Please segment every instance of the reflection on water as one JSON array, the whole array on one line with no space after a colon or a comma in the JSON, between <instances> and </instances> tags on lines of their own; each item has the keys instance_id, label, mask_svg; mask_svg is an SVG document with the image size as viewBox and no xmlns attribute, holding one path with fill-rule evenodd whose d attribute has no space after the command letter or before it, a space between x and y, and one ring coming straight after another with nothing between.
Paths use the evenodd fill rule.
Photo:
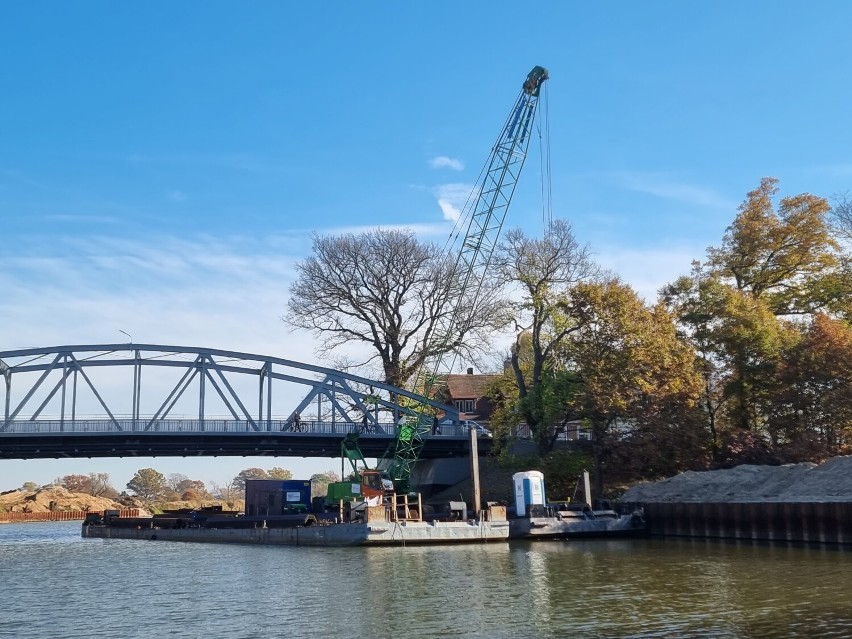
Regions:
<instances>
[{"instance_id":1,"label":"reflection on water","mask_svg":"<svg viewBox=\"0 0 852 639\"><path fill-rule=\"evenodd\" d=\"M852 552L841 550L677 540L580 541L393 548L320 549L80 539L77 523L0 525L0 581L5 603L0 637L180 636L185 637L605 637L852 637L852 609L845 599L852 586Z\"/></svg>"}]
</instances>

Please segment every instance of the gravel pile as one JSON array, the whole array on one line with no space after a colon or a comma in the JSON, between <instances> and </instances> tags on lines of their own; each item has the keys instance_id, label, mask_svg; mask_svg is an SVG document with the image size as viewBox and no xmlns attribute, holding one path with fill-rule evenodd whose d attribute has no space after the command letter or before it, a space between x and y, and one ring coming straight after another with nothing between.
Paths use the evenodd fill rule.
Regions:
<instances>
[{"instance_id":1,"label":"gravel pile","mask_svg":"<svg viewBox=\"0 0 852 639\"><path fill-rule=\"evenodd\" d=\"M836 457L821 464L805 463L776 466L743 465L731 469L702 472L686 472L669 479L652 483L640 484L631 488L620 498L625 503L679 502L817 502L852 501L852 457Z\"/></svg>"},{"instance_id":2,"label":"gravel pile","mask_svg":"<svg viewBox=\"0 0 852 639\"><path fill-rule=\"evenodd\" d=\"M108 509L120 509L124 507L119 503L107 498L97 497L82 493L73 493L59 486L50 486L34 491L10 491L0 495L0 509L10 512L46 512L51 510L68 511L98 511Z\"/></svg>"}]
</instances>

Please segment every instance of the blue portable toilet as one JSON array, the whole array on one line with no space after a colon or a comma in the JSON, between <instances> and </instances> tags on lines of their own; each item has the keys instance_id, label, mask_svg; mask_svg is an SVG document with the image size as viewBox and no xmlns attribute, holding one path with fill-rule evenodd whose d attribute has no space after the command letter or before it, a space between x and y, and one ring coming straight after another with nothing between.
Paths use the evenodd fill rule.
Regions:
<instances>
[{"instance_id":1,"label":"blue portable toilet","mask_svg":"<svg viewBox=\"0 0 852 639\"><path fill-rule=\"evenodd\" d=\"M544 476L542 472L533 470L531 471L518 472L513 475L513 482L515 502L515 509L516 515L520 517L527 516L531 505L544 505L546 502L544 480Z\"/></svg>"}]
</instances>

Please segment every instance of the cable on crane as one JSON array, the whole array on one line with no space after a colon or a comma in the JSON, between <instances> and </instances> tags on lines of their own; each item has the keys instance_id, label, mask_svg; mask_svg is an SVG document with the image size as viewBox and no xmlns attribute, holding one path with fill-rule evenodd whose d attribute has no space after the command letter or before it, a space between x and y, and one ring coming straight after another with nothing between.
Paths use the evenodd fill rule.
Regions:
<instances>
[{"instance_id":1,"label":"cable on crane","mask_svg":"<svg viewBox=\"0 0 852 639\"><path fill-rule=\"evenodd\" d=\"M542 220L545 232L549 230L552 223L552 182L551 159L551 142L549 120L549 94L547 85L543 85L543 114L544 133L542 134L541 124L538 125L539 148L541 171Z\"/></svg>"}]
</instances>

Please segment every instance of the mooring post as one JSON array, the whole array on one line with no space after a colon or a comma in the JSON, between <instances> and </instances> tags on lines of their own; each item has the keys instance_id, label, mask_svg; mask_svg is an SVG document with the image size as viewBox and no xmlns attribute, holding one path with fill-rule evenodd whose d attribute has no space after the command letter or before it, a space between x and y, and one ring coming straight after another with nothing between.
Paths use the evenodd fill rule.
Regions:
<instances>
[{"instance_id":1,"label":"mooring post","mask_svg":"<svg viewBox=\"0 0 852 639\"><path fill-rule=\"evenodd\" d=\"M471 476L473 484L473 508L476 518L480 518L481 499L480 495L479 466L478 459L478 431L474 428L469 429L470 444Z\"/></svg>"},{"instance_id":2,"label":"mooring post","mask_svg":"<svg viewBox=\"0 0 852 639\"><path fill-rule=\"evenodd\" d=\"M587 505L591 510L592 504L590 484L590 475L588 471L584 469L583 474L584 497Z\"/></svg>"}]
</instances>

